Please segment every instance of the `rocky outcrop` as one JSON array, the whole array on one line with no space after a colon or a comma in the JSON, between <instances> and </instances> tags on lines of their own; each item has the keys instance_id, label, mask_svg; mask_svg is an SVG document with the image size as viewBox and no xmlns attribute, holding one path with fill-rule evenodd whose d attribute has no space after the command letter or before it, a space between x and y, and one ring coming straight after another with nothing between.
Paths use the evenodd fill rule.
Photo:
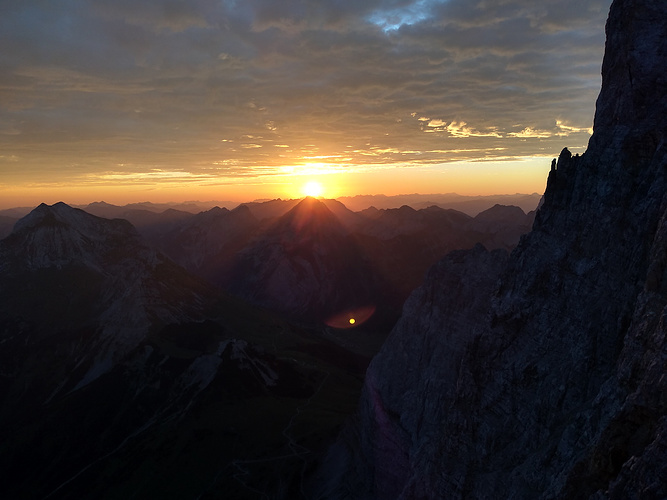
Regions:
<instances>
[{"instance_id":1,"label":"rocky outcrop","mask_svg":"<svg viewBox=\"0 0 667 500\"><path fill-rule=\"evenodd\" d=\"M655 0L614 0L608 22L602 89L597 105L594 130L587 152L579 157L564 149L549 177L547 189L531 233L522 239L501 272L499 254L487 254L478 248L467 254L454 254L438 265L405 307L403 317L368 370L357 422L348 426L322 469L323 485L317 493L332 498L667 498L667 351L665 319L667 315L667 123L667 23L662 2Z\"/></svg>"}]
</instances>

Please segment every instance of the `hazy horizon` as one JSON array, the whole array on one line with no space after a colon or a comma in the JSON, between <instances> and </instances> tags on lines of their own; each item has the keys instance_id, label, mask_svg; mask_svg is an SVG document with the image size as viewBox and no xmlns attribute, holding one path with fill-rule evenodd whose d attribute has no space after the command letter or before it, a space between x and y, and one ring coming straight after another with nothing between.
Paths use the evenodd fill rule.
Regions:
<instances>
[{"instance_id":1,"label":"hazy horizon","mask_svg":"<svg viewBox=\"0 0 667 500\"><path fill-rule=\"evenodd\" d=\"M63 199L44 201L22 205L13 205L0 202L0 212L22 209L26 212L42 204L53 205L61 202L76 208L83 208L97 204L105 204L119 208L144 205L151 205L157 207L184 207L191 205L208 209L216 206L229 209L248 203L262 203L281 200L286 201L302 200L309 196L322 200L333 200L356 205L353 211L362 210L373 205L372 201L367 204L360 200L385 200L385 208L397 208L402 205L425 203L429 201L436 203L463 203L478 200L488 200L520 198L541 197L542 193L499 193L487 195L463 195L453 192L448 193L402 193L394 195L376 194L360 194L347 196L329 197L323 195L305 194L295 197L285 197L261 198L240 200L206 200L188 199L176 201L154 201L150 199L139 200L126 203L115 203L107 199L93 199L83 202L74 202Z\"/></svg>"}]
</instances>

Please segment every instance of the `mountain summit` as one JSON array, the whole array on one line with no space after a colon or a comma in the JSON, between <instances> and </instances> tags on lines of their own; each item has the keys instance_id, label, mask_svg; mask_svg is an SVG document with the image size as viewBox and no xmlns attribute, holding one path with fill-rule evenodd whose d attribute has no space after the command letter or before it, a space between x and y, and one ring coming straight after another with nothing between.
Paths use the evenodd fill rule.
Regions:
<instances>
[{"instance_id":1,"label":"mountain summit","mask_svg":"<svg viewBox=\"0 0 667 500\"><path fill-rule=\"evenodd\" d=\"M378 301L379 286L376 276L369 261L355 239L323 202L309 196L279 218L238 254L228 286L233 293L252 302L303 320L321 322L346 310L369 306Z\"/></svg>"},{"instance_id":2,"label":"mountain summit","mask_svg":"<svg viewBox=\"0 0 667 500\"><path fill-rule=\"evenodd\" d=\"M16 223L8 242L9 246L20 248L21 257L30 268L44 268L53 265L59 266L77 261L86 260L92 266L99 267L100 263L91 262L99 255L113 251L128 252L135 250L139 240L138 234L132 225L125 220L118 219L112 220L102 219L60 202L51 206L42 204Z\"/></svg>"},{"instance_id":3,"label":"mountain summit","mask_svg":"<svg viewBox=\"0 0 667 500\"><path fill-rule=\"evenodd\" d=\"M273 228L277 233L283 230L297 234L301 234L307 237L324 237L325 234L331 234L332 231L338 234L343 234L345 231L337 217L333 213L322 201L312 197L306 197L293 208L286 213Z\"/></svg>"},{"instance_id":4,"label":"mountain summit","mask_svg":"<svg viewBox=\"0 0 667 500\"><path fill-rule=\"evenodd\" d=\"M204 317L207 308L217 300L217 293L159 253L143 244L137 232L129 222L120 219L110 220L97 217L62 203L50 206L42 204L16 223L13 232L0 243L0 314L5 354L15 345L16 352L11 364L28 364L39 358L44 370L53 364L54 376L36 380L32 391L51 390L51 395L84 386L113 368L115 363L142 342L150 329L160 325L183 320ZM71 367L52 355L54 348L69 351L67 356L77 360ZM54 372L63 368L70 371L60 374L60 381ZM21 335L10 333L17 329L25 333Z\"/></svg>"},{"instance_id":5,"label":"mountain summit","mask_svg":"<svg viewBox=\"0 0 667 500\"><path fill-rule=\"evenodd\" d=\"M602 89L597 104L594 132L585 155L573 156L565 148L552 168L544 198L531 233L523 238L509 259L501 252L487 252L482 248L450 254L430 271L425 284L408 299L401 319L367 371L358 419L341 434L338 445L332 449L314 488L320 498L412 499L417 498L667 498L667 337L664 319L667 311L667 23L662 0L614 0L609 14Z\"/></svg>"}]
</instances>

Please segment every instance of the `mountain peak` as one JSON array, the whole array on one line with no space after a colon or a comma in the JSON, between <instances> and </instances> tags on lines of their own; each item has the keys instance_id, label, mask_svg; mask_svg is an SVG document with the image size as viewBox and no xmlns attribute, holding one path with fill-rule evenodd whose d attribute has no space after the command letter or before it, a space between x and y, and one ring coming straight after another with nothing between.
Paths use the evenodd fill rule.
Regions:
<instances>
[{"instance_id":1,"label":"mountain peak","mask_svg":"<svg viewBox=\"0 0 667 500\"><path fill-rule=\"evenodd\" d=\"M125 232L135 232L133 227L128 221L119 219L111 220L105 219L92 215L85 211L71 206L63 202L58 202L52 205L41 204L24 217L17 221L13 232L17 232L28 228L46 224L59 224L74 227L81 231L91 230L93 233L100 227L104 226L108 228L112 227Z\"/></svg>"},{"instance_id":2,"label":"mountain peak","mask_svg":"<svg viewBox=\"0 0 667 500\"><path fill-rule=\"evenodd\" d=\"M293 230L303 233L327 231L332 231L345 232L344 228L339 220L333 212L320 200L313 197L306 197L279 219L277 226L283 229L287 224Z\"/></svg>"},{"instance_id":3,"label":"mountain peak","mask_svg":"<svg viewBox=\"0 0 667 500\"><path fill-rule=\"evenodd\" d=\"M53 205L41 204L16 223L10 236L5 240L9 246L21 249L21 254L31 267L49 267L53 265L59 266L68 262L83 261L92 262L97 260L91 256L97 255L99 249L112 243L121 247L138 242L138 232L128 221L120 219L109 220L97 217L79 209L70 206L60 201Z\"/></svg>"},{"instance_id":4,"label":"mountain peak","mask_svg":"<svg viewBox=\"0 0 667 500\"><path fill-rule=\"evenodd\" d=\"M89 203L86 208L100 207L103 208L120 208L119 206L108 203L102 200L101 201Z\"/></svg>"},{"instance_id":5,"label":"mountain peak","mask_svg":"<svg viewBox=\"0 0 667 500\"><path fill-rule=\"evenodd\" d=\"M237 214L242 214L248 216L252 216L252 213L249 208L246 204L240 204L232 210L230 211L233 213L239 215Z\"/></svg>"},{"instance_id":6,"label":"mountain peak","mask_svg":"<svg viewBox=\"0 0 667 500\"><path fill-rule=\"evenodd\" d=\"M14 227L14 232L17 232L25 228L32 227L49 222L50 223L61 223L66 224L71 222L80 215L78 214L85 212L71 207L63 202L59 202L52 205L47 205L46 203L42 203L34 209L27 215L19 220Z\"/></svg>"},{"instance_id":7,"label":"mountain peak","mask_svg":"<svg viewBox=\"0 0 667 500\"><path fill-rule=\"evenodd\" d=\"M311 196L307 196L298 203L297 206L301 210L307 209L310 210L319 210L328 209L321 199L316 198Z\"/></svg>"}]
</instances>

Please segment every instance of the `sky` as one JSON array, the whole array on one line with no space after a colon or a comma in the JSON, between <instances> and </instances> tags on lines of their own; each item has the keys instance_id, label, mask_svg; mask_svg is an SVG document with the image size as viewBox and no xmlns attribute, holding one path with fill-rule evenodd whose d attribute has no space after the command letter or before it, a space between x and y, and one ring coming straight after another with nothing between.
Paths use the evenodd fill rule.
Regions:
<instances>
[{"instance_id":1,"label":"sky","mask_svg":"<svg viewBox=\"0 0 667 500\"><path fill-rule=\"evenodd\" d=\"M583 153L590 137L604 48L604 25L611 0L233 0L1 0L0 13L0 208L63 201L77 204L100 200L120 204L137 201L236 200L302 197L306 184L319 183L320 194L327 197L373 194L437 193L492 194L543 192L551 160L566 146L574 153Z\"/></svg>"}]
</instances>

